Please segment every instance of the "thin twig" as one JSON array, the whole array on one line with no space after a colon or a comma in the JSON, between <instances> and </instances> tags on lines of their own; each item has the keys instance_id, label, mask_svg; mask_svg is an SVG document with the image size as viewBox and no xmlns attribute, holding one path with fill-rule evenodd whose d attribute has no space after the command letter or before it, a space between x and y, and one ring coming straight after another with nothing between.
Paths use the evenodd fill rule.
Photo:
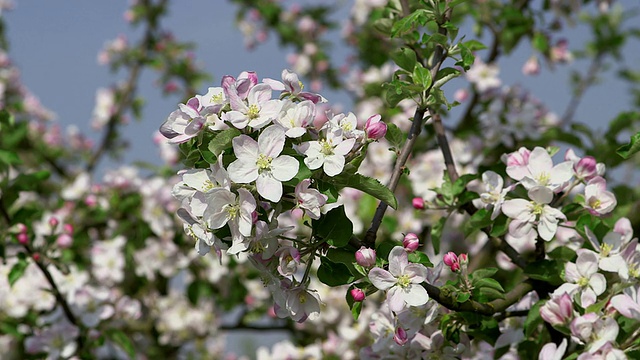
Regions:
<instances>
[{"instance_id":1,"label":"thin twig","mask_svg":"<svg viewBox=\"0 0 640 360\"><path fill-rule=\"evenodd\" d=\"M589 86L591 86L595 81L598 73L602 65L603 53L599 52L593 59L587 71L586 77L580 81L576 88L572 97L569 102L561 119L560 124L561 127L566 127L573 119L578 106Z\"/></svg>"}]
</instances>

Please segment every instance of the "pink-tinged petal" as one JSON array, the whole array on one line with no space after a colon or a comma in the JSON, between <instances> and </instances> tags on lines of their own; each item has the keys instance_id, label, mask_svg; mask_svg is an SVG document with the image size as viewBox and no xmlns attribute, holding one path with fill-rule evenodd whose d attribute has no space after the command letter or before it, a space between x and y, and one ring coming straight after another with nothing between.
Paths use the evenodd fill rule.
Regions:
<instances>
[{"instance_id":1,"label":"pink-tinged petal","mask_svg":"<svg viewBox=\"0 0 640 360\"><path fill-rule=\"evenodd\" d=\"M570 161L565 161L565 162L558 164L554 166L550 174L550 183L553 184L561 185L569 181L573 176L573 163Z\"/></svg>"},{"instance_id":2,"label":"pink-tinged petal","mask_svg":"<svg viewBox=\"0 0 640 360\"><path fill-rule=\"evenodd\" d=\"M258 145L259 153L271 157L276 158L282 151L284 146L285 140L285 132L283 128L276 125L272 125L263 130L258 139Z\"/></svg>"},{"instance_id":3,"label":"pink-tinged petal","mask_svg":"<svg viewBox=\"0 0 640 360\"><path fill-rule=\"evenodd\" d=\"M202 129L203 128L206 121L207 120L201 117L196 117L187 125L184 131L186 136L187 135L192 136L196 136Z\"/></svg>"},{"instance_id":4,"label":"pink-tinged petal","mask_svg":"<svg viewBox=\"0 0 640 360\"><path fill-rule=\"evenodd\" d=\"M511 200L507 200L503 203L502 208L503 213L510 218L514 219L518 219L525 220L531 218L530 202L526 200L522 199L513 199Z\"/></svg>"},{"instance_id":5,"label":"pink-tinged petal","mask_svg":"<svg viewBox=\"0 0 640 360\"><path fill-rule=\"evenodd\" d=\"M579 272L582 276L589 277L593 274L597 273L599 260L598 256L595 252L585 249L580 249L577 251L578 257L576 261L576 265Z\"/></svg>"},{"instance_id":6,"label":"pink-tinged petal","mask_svg":"<svg viewBox=\"0 0 640 360\"><path fill-rule=\"evenodd\" d=\"M299 167L299 163L296 159L288 155L284 155L272 160L271 167L271 173L276 180L283 182L291 180L298 173Z\"/></svg>"},{"instance_id":7,"label":"pink-tinged petal","mask_svg":"<svg viewBox=\"0 0 640 360\"><path fill-rule=\"evenodd\" d=\"M254 181L257 179L259 172L255 162L249 162L241 160L236 160L228 166L228 173L229 177L233 182L238 183L249 183Z\"/></svg>"},{"instance_id":8,"label":"pink-tinged petal","mask_svg":"<svg viewBox=\"0 0 640 360\"><path fill-rule=\"evenodd\" d=\"M510 224L509 225L509 234L515 237L524 237L528 235L531 231L533 229L533 225L531 222L525 221L516 220L512 220Z\"/></svg>"},{"instance_id":9,"label":"pink-tinged petal","mask_svg":"<svg viewBox=\"0 0 640 360\"><path fill-rule=\"evenodd\" d=\"M622 235L622 239L626 242L630 240L632 238L633 234L633 229L631 225L631 223L629 219L625 217L624 217L622 218L621 218L615 223L613 231Z\"/></svg>"},{"instance_id":10,"label":"pink-tinged petal","mask_svg":"<svg viewBox=\"0 0 640 360\"><path fill-rule=\"evenodd\" d=\"M403 290L397 286L395 286L389 290L387 294L387 299L389 306L390 310L397 313L403 310L406 306L405 298L405 294Z\"/></svg>"},{"instance_id":11,"label":"pink-tinged petal","mask_svg":"<svg viewBox=\"0 0 640 360\"><path fill-rule=\"evenodd\" d=\"M373 267L369 272L368 277L371 282L374 286L380 290L386 290L397 284L397 278L393 276L390 272L378 267Z\"/></svg>"},{"instance_id":12,"label":"pink-tinged petal","mask_svg":"<svg viewBox=\"0 0 640 360\"><path fill-rule=\"evenodd\" d=\"M406 303L411 306L421 306L427 303L429 299L429 296L425 288L420 285L415 284L404 290L403 298Z\"/></svg>"},{"instance_id":13,"label":"pink-tinged petal","mask_svg":"<svg viewBox=\"0 0 640 360\"><path fill-rule=\"evenodd\" d=\"M601 295L606 289L606 279L603 274L597 273L591 276L589 280L589 286L592 288L596 295Z\"/></svg>"},{"instance_id":14,"label":"pink-tinged petal","mask_svg":"<svg viewBox=\"0 0 640 360\"><path fill-rule=\"evenodd\" d=\"M285 89L285 85L281 82L277 80L269 78L264 78L262 82L270 86L272 90L277 91L284 91Z\"/></svg>"},{"instance_id":15,"label":"pink-tinged petal","mask_svg":"<svg viewBox=\"0 0 640 360\"><path fill-rule=\"evenodd\" d=\"M251 88L247 97L249 105L261 105L267 101L271 100L272 94L272 90L269 84L258 84Z\"/></svg>"},{"instance_id":16,"label":"pink-tinged petal","mask_svg":"<svg viewBox=\"0 0 640 360\"><path fill-rule=\"evenodd\" d=\"M553 296L559 296L565 293L570 294L568 295L573 296L578 289L579 291L580 286L574 283L564 283L554 291ZM568 281L570 280L565 280Z\"/></svg>"},{"instance_id":17,"label":"pink-tinged petal","mask_svg":"<svg viewBox=\"0 0 640 360\"><path fill-rule=\"evenodd\" d=\"M625 317L633 319L640 320L640 304L636 303L629 295L624 294L614 296L611 300L611 305L619 312Z\"/></svg>"},{"instance_id":18,"label":"pink-tinged petal","mask_svg":"<svg viewBox=\"0 0 640 360\"><path fill-rule=\"evenodd\" d=\"M595 304L596 300L597 300L597 296L594 291L589 288L587 288L582 291L580 298L580 304L583 308L587 308L587 307L592 305Z\"/></svg>"},{"instance_id":19,"label":"pink-tinged petal","mask_svg":"<svg viewBox=\"0 0 640 360\"><path fill-rule=\"evenodd\" d=\"M573 283L576 283L582 276L579 272L577 267L575 263L571 263L567 262L569 263L565 263L565 281Z\"/></svg>"},{"instance_id":20,"label":"pink-tinged petal","mask_svg":"<svg viewBox=\"0 0 640 360\"><path fill-rule=\"evenodd\" d=\"M404 269L403 273L409 276L411 283L419 284L425 281L428 275L428 272L425 266L421 264L409 263Z\"/></svg>"},{"instance_id":21,"label":"pink-tinged petal","mask_svg":"<svg viewBox=\"0 0 640 360\"><path fill-rule=\"evenodd\" d=\"M253 226L253 213L256 208L256 201L253 195L246 189L242 188L238 189L240 210L238 224L239 230L242 235L247 236L251 236L251 230Z\"/></svg>"},{"instance_id":22,"label":"pink-tinged petal","mask_svg":"<svg viewBox=\"0 0 640 360\"><path fill-rule=\"evenodd\" d=\"M248 111L248 107L247 105L238 94L235 86L231 85L225 92L225 94L229 100L230 106L233 111L242 113L246 114Z\"/></svg>"},{"instance_id":23,"label":"pink-tinged petal","mask_svg":"<svg viewBox=\"0 0 640 360\"><path fill-rule=\"evenodd\" d=\"M548 343L544 345L539 354L538 360L561 360L563 357L565 352L568 345L567 339L565 337L559 347L554 343Z\"/></svg>"},{"instance_id":24,"label":"pink-tinged petal","mask_svg":"<svg viewBox=\"0 0 640 360\"><path fill-rule=\"evenodd\" d=\"M279 202L281 199L283 191L282 183L273 178L270 174L264 173L259 175L256 181L256 185L258 193L264 198L270 201L275 202Z\"/></svg>"},{"instance_id":25,"label":"pink-tinged petal","mask_svg":"<svg viewBox=\"0 0 640 360\"><path fill-rule=\"evenodd\" d=\"M408 256L406 250L401 246L395 246L390 252L388 257L389 263L389 272L397 277L404 274L404 270L408 264Z\"/></svg>"},{"instance_id":26,"label":"pink-tinged petal","mask_svg":"<svg viewBox=\"0 0 640 360\"><path fill-rule=\"evenodd\" d=\"M334 148L334 154L340 155L344 156L350 152L355 144L356 139L352 138L351 139L347 139L343 141Z\"/></svg>"},{"instance_id":27,"label":"pink-tinged petal","mask_svg":"<svg viewBox=\"0 0 640 360\"><path fill-rule=\"evenodd\" d=\"M248 162L255 162L259 155L259 147L257 142L250 137L246 135L239 135L232 140L233 150L234 148L234 153L238 159L242 159Z\"/></svg>"},{"instance_id":28,"label":"pink-tinged petal","mask_svg":"<svg viewBox=\"0 0 640 360\"><path fill-rule=\"evenodd\" d=\"M528 195L530 199L539 204L550 204L553 199L554 195L553 191L545 186L535 186L528 191Z\"/></svg>"},{"instance_id":29,"label":"pink-tinged petal","mask_svg":"<svg viewBox=\"0 0 640 360\"><path fill-rule=\"evenodd\" d=\"M557 230L558 222L555 218L551 217L543 216L541 220L539 221L538 226L538 232L541 238L546 241L550 241L554 236Z\"/></svg>"},{"instance_id":30,"label":"pink-tinged petal","mask_svg":"<svg viewBox=\"0 0 640 360\"><path fill-rule=\"evenodd\" d=\"M340 174L344 168L345 160L344 156L338 155L331 155L326 157L325 157L323 165L324 172L329 176L334 176Z\"/></svg>"},{"instance_id":31,"label":"pink-tinged petal","mask_svg":"<svg viewBox=\"0 0 640 360\"><path fill-rule=\"evenodd\" d=\"M536 147L529 155L528 167L534 177L542 172L550 172L553 167L553 162L548 152L544 148L540 147Z\"/></svg>"},{"instance_id":32,"label":"pink-tinged petal","mask_svg":"<svg viewBox=\"0 0 640 360\"><path fill-rule=\"evenodd\" d=\"M224 121L230 122L235 128L240 129L244 129L247 125L249 123L249 119L246 114L238 111L230 111L223 114L221 118Z\"/></svg>"}]
</instances>

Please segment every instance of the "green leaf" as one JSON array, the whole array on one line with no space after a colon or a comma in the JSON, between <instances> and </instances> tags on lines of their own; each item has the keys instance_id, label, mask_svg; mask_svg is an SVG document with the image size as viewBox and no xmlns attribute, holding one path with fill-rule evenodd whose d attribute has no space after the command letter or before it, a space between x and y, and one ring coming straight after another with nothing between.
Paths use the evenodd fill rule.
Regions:
<instances>
[{"instance_id":1,"label":"green leaf","mask_svg":"<svg viewBox=\"0 0 640 360\"><path fill-rule=\"evenodd\" d=\"M483 288L488 288L493 289L501 293L505 293L503 288L499 282L491 278L482 278L477 280L475 278L472 283L475 287L482 289Z\"/></svg>"},{"instance_id":2,"label":"green leaf","mask_svg":"<svg viewBox=\"0 0 640 360\"><path fill-rule=\"evenodd\" d=\"M208 148L216 157L225 150L231 147L232 141L234 137L241 135L241 132L237 129L233 128L229 128L220 132L208 143Z\"/></svg>"},{"instance_id":3,"label":"green leaf","mask_svg":"<svg viewBox=\"0 0 640 360\"><path fill-rule=\"evenodd\" d=\"M527 276L533 279L545 281L552 285L557 286L565 282L560 276L564 269L564 262L557 260L540 260L529 264L525 267L524 272Z\"/></svg>"},{"instance_id":4,"label":"green leaf","mask_svg":"<svg viewBox=\"0 0 640 360\"><path fill-rule=\"evenodd\" d=\"M322 215L319 220L313 220L313 227L316 232L316 234L324 239L331 245L339 248L347 245L353 233L353 225L345 213L344 206L340 206L333 209L326 214Z\"/></svg>"},{"instance_id":5,"label":"green leaf","mask_svg":"<svg viewBox=\"0 0 640 360\"><path fill-rule=\"evenodd\" d=\"M466 190L466 185L471 181L478 178L478 174L466 174L461 176L460 176L454 183L452 187L452 194L455 198L456 197L464 191Z\"/></svg>"},{"instance_id":6,"label":"green leaf","mask_svg":"<svg viewBox=\"0 0 640 360\"><path fill-rule=\"evenodd\" d=\"M491 217L491 213L486 209L479 209L476 213L472 215L468 222L463 226L463 231L465 238L473 233L478 230L488 226L492 223Z\"/></svg>"},{"instance_id":7,"label":"green leaf","mask_svg":"<svg viewBox=\"0 0 640 360\"><path fill-rule=\"evenodd\" d=\"M401 19L393 24L391 31L391 38L406 34L412 30L420 25L425 25L429 20L434 18L434 14L431 10L423 9L418 9L409 15Z\"/></svg>"},{"instance_id":8,"label":"green leaf","mask_svg":"<svg viewBox=\"0 0 640 360\"><path fill-rule=\"evenodd\" d=\"M640 151L640 132L639 132L631 136L629 143L619 147L616 151L619 155L625 159L629 159L631 156Z\"/></svg>"},{"instance_id":9,"label":"green leaf","mask_svg":"<svg viewBox=\"0 0 640 360\"><path fill-rule=\"evenodd\" d=\"M388 259L389 254L394 247L398 246L402 246L401 242L387 240L380 243L376 246L376 254L378 259Z\"/></svg>"},{"instance_id":10,"label":"green leaf","mask_svg":"<svg viewBox=\"0 0 640 360\"><path fill-rule=\"evenodd\" d=\"M448 218L447 216L440 218L440 220L435 224L433 226L431 230L431 235L432 245L434 250L434 254L439 254L441 239L445 224Z\"/></svg>"},{"instance_id":11,"label":"green leaf","mask_svg":"<svg viewBox=\"0 0 640 360\"><path fill-rule=\"evenodd\" d=\"M0 163L3 163L7 165L14 165L19 164L22 162L21 161L17 154L11 151L4 150L0 149Z\"/></svg>"},{"instance_id":12,"label":"green leaf","mask_svg":"<svg viewBox=\"0 0 640 360\"><path fill-rule=\"evenodd\" d=\"M128 335L122 331L118 329L107 329L107 335L113 342L119 346L128 354L130 358L135 358L136 351L133 343Z\"/></svg>"},{"instance_id":13,"label":"green leaf","mask_svg":"<svg viewBox=\"0 0 640 360\"><path fill-rule=\"evenodd\" d=\"M544 54L548 53L549 48L549 44L548 40L547 35L541 32L536 32L533 37L532 42L532 46L541 53Z\"/></svg>"},{"instance_id":14,"label":"green leaf","mask_svg":"<svg viewBox=\"0 0 640 360\"><path fill-rule=\"evenodd\" d=\"M433 267L433 265L430 260L428 256L425 253L421 252L412 252L408 254L408 261L412 263L416 263L421 264L427 267Z\"/></svg>"},{"instance_id":15,"label":"green leaf","mask_svg":"<svg viewBox=\"0 0 640 360\"><path fill-rule=\"evenodd\" d=\"M329 286L339 286L351 283L355 280L348 268L343 264L334 262L323 256L321 259L321 263L317 271L317 275L319 280L323 283Z\"/></svg>"},{"instance_id":16,"label":"green leaf","mask_svg":"<svg viewBox=\"0 0 640 360\"><path fill-rule=\"evenodd\" d=\"M496 274L498 270L497 268L491 268L493 267L489 268L485 268L479 269L473 272L472 275L474 281L477 280L485 278L489 278Z\"/></svg>"},{"instance_id":17,"label":"green leaf","mask_svg":"<svg viewBox=\"0 0 640 360\"><path fill-rule=\"evenodd\" d=\"M415 66L417 62L416 55L413 50L408 48L403 47L391 53L391 59L401 68L410 72L413 72Z\"/></svg>"},{"instance_id":18,"label":"green leaf","mask_svg":"<svg viewBox=\"0 0 640 360\"><path fill-rule=\"evenodd\" d=\"M475 56L472 51L466 46L462 44L459 45L460 49L461 59L457 64L461 66L466 70L468 70L475 60Z\"/></svg>"},{"instance_id":19,"label":"green leaf","mask_svg":"<svg viewBox=\"0 0 640 360\"><path fill-rule=\"evenodd\" d=\"M480 287L482 288L478 288L478 292L479 292L481 296L478 299L479 302L486 302L497 299L505 299L504 292L490 287ZM488 279L482 279L485 280L490 280Z\"/></svg>"},{"instance_id":20,"label":"green leaf","mask_svg":"<svg viewBox=\"0 0 640 360\"><path fill-rule=\"evenodd\" d=\"M471 294L469 293L458 293L456 299L457 302L459 303L463 303L469 300L471 296Z\"/></svg>"},{"instance_id":21,"label":"green leaf","mask_svg":"<svg viewBox=\"0 0 640 360\"><path fill-rule=\"evenodd\" d=\"M330 248L325 256L328 259L335 263L339 263L345 265L349 270L352 275L354 275L354 280L357 280L363 277L361 272L357 270L354 266L354 264L356 261L354 252L336 248Z\"/></svg>"},{"instance_id":22,"label":"green leaf","mask_svg":"<svg viewBox=\"0 0 640 360\"><path fill-rule=\"evenodd\" d=\"M495 237L500 237L507 233L508 229L508 219L506 216L502 215L500 216L499 216L495 219L490 232L490 236Z\"/></svg>"},{"instance_id":23,"label":"green leaf","mask_svg":"<svg viewBox=\"0 0 640 360\"><path fill-rule=\"evenodd\" d=\"M26 270L28 266L28 263L25 257L20 257L17 263L13 265L8 275L8 281L11 287L22 277Z\"/></svg>"},{"instance_id":24,"label":"green leaf","mask_svg":"<svg viewBox=\"0 0 640 360\"><path fill-rule=\"evenodd\" d=\"M548 255L551 259L562 260L566 262L573 262L576 258L577 256L575 251L565 246L560 246L548 253Z\"/></svg>"},{"instance_id":25,"label":"green leaf","mask_svg":"<svg viewBox=\"0 0 640 360\"><path fill-rule=\"evenodd\" d=\"M415 83L422 86L422 88L426 90L431 86L432 82L432 78L430 70L426 69L420 63L416 63L416 65L413 74L413 78Z\"/></svg>"},{"instance_id":26,"label":"green leaf","mask_svg":"<svg viewBox=\"0 0 640 360\"><path fill-rule=\"evenodd\" d=\"M543 323L543 320L540 314L539 308L547 301L545 300L540 300L534 304L529 311L524 323L524 329L526 337L531 337L537 329L539 325Z\"/></svg>"},{"instance_id":27,"label":"green leaf","mask_svg":"<svg viewBox=\"0 0 640 360\"><path fill-rule=\"evenodd\" d=\"M386 203L394 209L397 209L397 201L393 193L385 186L375 179L358 174L345 174L343 173L327 180L338 186L339 188L348 187L362 191Z\"/></svg>"},{"instance_id":28,"label":"green leaf","mask_svg":"<svg viewBox=\"0 0 640 360\"><path fill-rule=\"evenodd\" d=\"M3 110L0 110L0 131L5 126L11 127L15 124L15 120L14 116L5 109L1 109Z\"/></svg>"},{"instance_id":29,"label":"green leaf","mask_svg":"<svg viewBox=\"0 0 640 360\"><path fill-rule=\"evenodd\" d=\"M475 51L482 50L488 48L483 43L477 40L470 40L463 43L466 48L473 52Z\"/></svg>"},{"instance_id":30,"label":"green leaf","mask_svg":"<svg viewBox=\"0 0 640 360\"><path fill-rule=\"evenodd\" d=\"M385 139L394 147L398 149L402 148L406 140L406 135L399 127L392 123L387 123L387 131L385 135Z\"/></svg>"},{"instance_id":31,"label":"green leaf","mask_svg":"<svg viewBox=\"0 0 640 360\"><path fill-rule=\"evenodd\" d=\"M449 67L440 70L437 74L436 79L433 86L435 89L439 88L445 84L449 81L461 75L461 72L457 69Z\"/></svg>"}]
</instances>

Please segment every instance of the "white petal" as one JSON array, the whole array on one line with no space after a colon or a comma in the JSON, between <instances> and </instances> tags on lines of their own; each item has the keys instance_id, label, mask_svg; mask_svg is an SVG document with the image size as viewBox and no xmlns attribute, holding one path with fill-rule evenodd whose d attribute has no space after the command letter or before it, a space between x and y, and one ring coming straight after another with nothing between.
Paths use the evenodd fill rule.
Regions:
<instances>
[{"instance_id":1,"label":"white petal","mask_svg":"<svg viewBox=\"0 0 640 360\"><path fill-rule=\"evenodd\" d=\"M368 277L372 284L377 288L381 290L387 290L393 286L397 283L397 279L389 272L379 267L375 267L369 271Z\"/></svg>"},{"instance_id":2,"label":"white petal","mask_svg":"<svg viewBox=\"0 0 640 360\"><path fill-rule=\"evenodd\" d=\"M259 175L256 181L256 185L258 193L264 198L270 201L275 202L279 202L282 196L283 190L281 182L275 179L269 174L264 173Z\"/></svg>"},{"instance_id":3,"label":"white petal","mask_svg":"<svg viewBox=\"0 0 640 360\"><path fill-rule=\"evenodd\" d=\"M420 306L426 304L429 299L429 296L425 288L418 284L414 284L407 288L403 295L403 299L408 305L415 306Z\"/></svg>"},{"instance_id":4,"label":"white petal","mask_svg":"<svg viewBox=\"0 0 640 360\"><path fill-rule=\"evenodd\" d=\"M250 162L255 162L259 155L259 147L257 142L250 137L246 135L240 135L236 137L232 141L234 153L238 159L241 159Z\"/></svg>"},{"instance_id":5,"label":"white petal","mask_svg":"<svg viewBox=\"0 0 640 360\"><path fill-rule=\"evenodd\" d=\"M330 176L334 176L340 174L344 168L345 160L344 156L335 154L337 155L332 155L325 157L323 167L324 172Z\"/></svg>"},{"instance_id":6,"label":"white petal","mask_svg":"<svg viewBox=\"0 0 640 360\"><path fill-rule=\"evenodd\" d=\"M258 176L258 169L255 161L251 162L238 159L229 165L228 170L227 168L229 177L233 182L240 183L249 183L255 181Z\"/></svg>"},{"instance_id":7,"label":"white petal","mask_svg":"<svg viewBox=\"0 0 640 360\"><path fill-rule=\"evenodd\" d=\"M276 180L283 182L288 181L295 177L298 172L299 168L299 163L296 159L288 155L284 155L272 160L271 167L271 173Z\"/></svg>"}]
</instances>

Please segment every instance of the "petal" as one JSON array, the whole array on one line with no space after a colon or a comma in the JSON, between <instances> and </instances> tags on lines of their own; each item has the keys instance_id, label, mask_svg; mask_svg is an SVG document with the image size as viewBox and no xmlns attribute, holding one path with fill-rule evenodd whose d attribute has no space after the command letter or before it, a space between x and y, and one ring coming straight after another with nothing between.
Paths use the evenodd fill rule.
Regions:
<instances>
[{"instance_id":1,"label":"petal","mask_svg":"<svg viewBox=\"0 0 640 360\"><path fill-rule=\"evenodd\" d=\"M606 280L603 274L597 273L590 277L589 282L590 287L592 288L596 295L601 295L606 289Z\"/></svg>"},{"instance_id":2,"label":"petal","mask_svg":"<svg viewBox=\"0 0 640 360\"><path fill-rule=\"evenodd\" d=\"M240 211L238 223L240 233L245 236L251 236L251 231L253 223L253 213L256 209L256 201L253 195L247 190L243 188L238 189L239 197Z\"/></svg>"},{"instance_id":3,"label":"petal","mask_svg":"<svg viewBox=\"0 0 640 360\"><path fill-rule=\"evenodd\" d=\"M545 186L535 186L528 191L528 195L530 199L539 204L550 204L553 199L554 195L553 191Z\"/></svg>"},{"instance_id":4,"label":"petal","mask_svg":"<svg viewBox=\"0 0 640 360\"><path fill-rule=\"evenodd\" d=\"M224 113L221 118L223 120L231 123L235 128L240 129L244 129L247 125L249 121L249 119L246 114L243 113L239 111L231 111Z\"/></svg>"},{"instance_id":5,"label":"petal","mask_svg":"<svg viewBox=\"0 0 640 360\"><path fill-rule=\"evenodd\" d=\"M259 173L255 161L251 162L247 162L239 159L229 165L228 169L228 174L230 179L234 182L239 183L249 183L255 181L257 178Z\"/></svg>"},{"instance_id":6,"label":"petal","mask_svg":"<svg viewBox=\"0 0 640 360\"><path fill-rule=\"evenodd\" d=\"M397 283L397 279L389 272L379 267L375 267L369 271L368 277L371 282L374 286L380 290L387 290L393 286Z\"/></svg>"},{"instance_id":7,"label":"petal","mask_svg":"<svg viewBox=\"0 0 640 360\"><path fill-rule=\"evenodd\" d=\"M283 191L282 183L275 179L268 173L264 173L259 175L256 181L256 185L258 193L264 198L270 201L275 202L279 202L281 199Z\"/></svg>"},{"instance_id":8,"label":"petal","mask_svg":"<svg viewBox=\"0 0 640 360\"><path fill-rule=\"evenodd\" d=\"M240 135L236 137L232 141L234 153L238 159L241 159L250 162L255 162L259 155L259 147L258 143L250 137L246 135Z\"/></svg>"},{"instance_id":9,"label":"petal","mask_svg":"<svg viewBox=\"0 0 640 360\"><path fill-rule=\"evenodd\" d=\"M424 265L415 263L409 263L404 269L403 274L409 276L411 283L418 284L424 282L428 275L428 271Z\"/></svg>"},{"instance_id":10,"label":"petal","mask_svg":"<svg viewBox=\"0 0 640 360\"><path fill-rule=\"evenodd\" d=\"M522 199L513 199L511 200L507 200L503 203L502 208L503 213L510 218L515 219L519 219L523 220L531 218L531 212L529 207L530 203L529 201Z\"/></svg>"},{"instance_id":11,"label":"petal","mask_svg":"<svg viewBox=\"0 0 640 360\"><path fill-rule=\"evenodd\" d=\"M414 306L420 306L426 304L429 299L429 296L425 288L420 285L416 284L412 284L404 291L403 298L405 302L409 305Z\"/></svg>"},{"instance_id":12,"label":"petal","mask_svg":"<svg viewBox=\"0 0 640 360\"><path fill-rule=\"evenodd\" d=\"M623 294L614 296L611 300L611 305L619 312L625 317L640 320L640 304L636 303L631 297L625 294Z\"/></svg>"},{"instance_id":13,"label":"petal","mask_svg":"<svg viewBox=\"0 0 640 360\"><path fill-rule=\"evenodd\" d=\"M557 228L558 221L553 217L549 218L543 216L538 224L538 232L541 238L549 242L554 236L556 232Z\"/></svg>"},{"instance_id":14,"label":"petal","mask_svg":"<svg viewBox=\"0 0 640 360\"><path fill-rule=\"evenodd\" d=\"M528 167L531 172L535 177L542 172L550 173L553 168L553 162L547 150L541 147L536 147L530 154L529 158Z\"/></svg>"},{"instance_id":15,"label":"petal","mask_svg":"<svg viewBox=\"0 0 640 360\"><path fill-rule=\"evenodd\" d=\"M407 267L408 263L408 256L406 250L401 246L395 246L391 251L388 258L389 262L389 272L397 277L404 274L405 267Z\"/></svg>"},{"instance_id":16,"label":"petal","mask_svg":"<svg viewBox=\"0 0 640 360\"><path fill-rule=\"evenodd\" d=\"M276 125L272 125L263 130L263 131L260 135L258 141L258 153L263 154L267 156L275 158L282 152L284 146L285 140L285 130L281 127Z\"/></svg>"},{"instance_id":17,"label":"petal","mask_svg":"<svg viewBox=\"0 0 640 360\"><path fill-rule=\"evenodd\" d=\"M343 156L349 153L355 144L356 139L352 138L343 141L334 148L334 154L341 155Z\"/></svg>"},{"instance_id":18,"label":"petal","mask_svg":"<svg viewBox=\"0 0 640 360\"><path fill-rule=\"evenodd\" d=\"M298 172L299 168L299 163L296 159L288 155L284 155L272 160L271 167L271 173L276 180L283 182L288 181L295 177Z\"/></svg>"},{"instance_id":19,"label":"petal","mask_svg":"<svg viewBox=\"0 0 640 360\"><path fill-rule=\"evenodd\" d=\"M344 156L335 154L337 155L332 155L325 157L323 167L324 172L329 176L334 176L340 174L344 168L345 160Z\"/></svg>"},{"instance_id":20,"label":"petal","mask_svg":"<svg viewBox=\"0 0 640 360\"><path fill-rule=\"evenodd\" d=\"M593 274L597 273L598 267L598 256L592 251L585 249L580 249L576 252L578 253L578 257L576 261L576 264L578 271L582 276L589 277Z\"/></svg>"},{"instance_id":21,"label":"petal","mask_svg":"<svg viewBox=\"0 0 640 360\"><path fill-rule=\"evenodd\" d=\"M406 306L405 297L402 288L401 290L398 286L394 286L388 291L387 295L387 299L389 306L390 310L397 313L403 310Z\"/></svg>"}]
</instances>

